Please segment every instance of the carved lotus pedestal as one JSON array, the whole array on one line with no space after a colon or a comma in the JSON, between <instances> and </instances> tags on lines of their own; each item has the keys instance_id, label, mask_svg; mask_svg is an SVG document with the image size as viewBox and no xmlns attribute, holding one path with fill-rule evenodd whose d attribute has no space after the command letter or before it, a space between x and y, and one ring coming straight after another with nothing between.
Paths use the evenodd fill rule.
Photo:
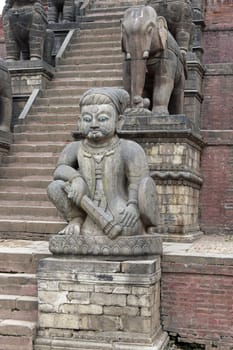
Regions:
<instances>
[{"instance_id":1,"label":"carved lotus pedestal","mask_svg":"<svg viewBox=\"0 0 233 350\"><path fill-rule=\"evenodd\" d=\"M110 246L108 240L104 242L104 237L86 240L86 254L78 255L55 255L40 262L38 274L39 320L38 335L34 346L35 350L81 349L90 350L160 350L165 349L168 342L168 335L162 331L160 321L160 280L161 276L160 261L160 254L162 250L161 240L155 236L138 236L133 238L126 237L117 239ZM59 239L50 243L50 248L61 247ZM72 248L66 240L66 252L71 252ZM96 252L97 256L87 255L88 249ZM76 243L85 244L85 238L79 242L76 238ZM134 256L128 256L134 251ZM91 244L98 244L98 248ZM76 248L81 251L82 247Z\"/></svg>"}]
</instances>

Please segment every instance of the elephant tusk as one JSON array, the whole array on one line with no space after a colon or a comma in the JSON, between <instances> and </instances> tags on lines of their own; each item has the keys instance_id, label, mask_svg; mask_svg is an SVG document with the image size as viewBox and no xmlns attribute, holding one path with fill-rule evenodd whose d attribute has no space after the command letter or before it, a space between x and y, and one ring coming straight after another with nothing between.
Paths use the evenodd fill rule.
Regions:
<instances>
[{"instance_id":1,"label":"elephant tusk","mask_svg":"<svg viewBox=\"0 0 233 350\"><path fill-rule=\"evenodd\" d=\"M147 50L145 51L144 51L143 55L143 59L147 59L149 56L149 51Z\"/></svg>"},{"instance_id":2,"label":"elephant tusk","mask_svg":"<svg viewBox=\"0 0 233 350\"><path fill-rule=\"evenodd\" d=\"M126 55L126 60L130 60L131 59L131 55L132 54L128 53Z\"/></svg>"}]
</instances>

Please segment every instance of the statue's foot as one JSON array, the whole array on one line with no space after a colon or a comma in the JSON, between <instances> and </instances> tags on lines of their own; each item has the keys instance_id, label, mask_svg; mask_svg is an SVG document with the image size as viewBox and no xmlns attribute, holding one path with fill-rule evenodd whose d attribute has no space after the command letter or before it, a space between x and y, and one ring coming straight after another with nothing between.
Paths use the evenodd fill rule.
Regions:
<instances>
[{"instance_id":1,"label":"statue's foot","mask_svg":"<svg viewBox=\"0 0 233 350\"><path fill-rule=\"evenodd\" d=\"M169 112L167 108L165 107L155 107L152 109L152 113L158 116L165 116L169 115Z\"/></svg>"},{"instance_id":2,"label":"statue's foot","mask_svg":"<svg viewBox=\"0 0 233 350\"><path fill-rule=\"evenodd\" d=\"M67 226L57 234L61 235L79 235L80 233L80 224L78 220L76 219L72 219L74 220L71 220Z\"/></svg>"},{"instance_id":3,"label":"statue's foot","mask_svg":"<svg viewBox=\"0 0 233 350\"><path fill-rule=\"evenodd\" d=\"M31 56L30 59L32 61L40 60L40 58L35 56Z\"/></svg>"},{"instance_id":4,"label":"statue's foot","mask_svg":"<svg viewBox=\"0 0 233 350\"><path fill-rule=\"evenodd\" d=\"M11 59L6 59L6 62L16 62L17 60L13 58L9 58Z\"/></svg>"},{"instance_id":5,"label":"statue's foot","mask_svg":"<svg viewBox=\"0 0 233 350\"><path fill-rule=\"evenodd\" d=\"M62 21L63 24L70 23L72 21L65 19L63 20Z\"/></svg>"}]
</instances>

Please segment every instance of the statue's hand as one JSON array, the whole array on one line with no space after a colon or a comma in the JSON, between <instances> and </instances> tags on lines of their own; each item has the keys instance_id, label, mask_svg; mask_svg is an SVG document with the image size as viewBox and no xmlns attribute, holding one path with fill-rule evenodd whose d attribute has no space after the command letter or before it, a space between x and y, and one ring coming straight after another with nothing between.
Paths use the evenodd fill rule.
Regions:
<instances>
[{"instance_id":1,"label":"statue's hand","mask_svg":"<svg viewBox=\"0 0 233 350\"><path fill-rule=\"evenodd\" d=\"M126 208L121 211L120 213L122 216L121 220L120 222L121 226L126 227L134 227L139 218L139 212L137 206L133 204L128 204Z\"/></svg>"},{"instance_id":2,"label":"statue's hand","mask_svg":"<svg viewBox=\"0 0 233 350\"><path fill-rule=\"evenodd\" d=\"M81 176L77 176L79 177L75 177L72 181L67 183L65 186L65 191L67 192L68 196L68 198L72 200L78 207L84 195L86 195L88 191L87 186L85 182Z\"/></svg>"}]
</instances>

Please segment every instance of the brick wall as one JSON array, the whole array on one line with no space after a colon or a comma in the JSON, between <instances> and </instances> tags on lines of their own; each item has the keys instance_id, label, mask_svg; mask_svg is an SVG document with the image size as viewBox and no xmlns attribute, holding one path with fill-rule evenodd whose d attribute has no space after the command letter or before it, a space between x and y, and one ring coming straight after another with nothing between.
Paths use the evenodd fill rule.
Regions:
<instances>
[{"instance_id":1,"label":"brick wall","mask_svg":"<svg viewBox=\"0 0 233 350\"><path fill-rule=\"evenodd\" d=\"M202 108L202 135L206 145L202 155L202 173L204 178L204 182L201 193L201 225L203 230L207 233L233 233L233 122L233 100L232 96L233 82L233 24L232 20L233 8L233 0L207 0L206 4L205 21L206 26L203 35L204 53L203 60L206 66L206 72L204 82L204 100Z\"/></svg>"},{"instance_id":2,"label":"brick wall","mask_svg":"<svg viewBox=\"0 0 233 350\"><path fill-rule=\"evenodd\" d=\"M232 259L225 260L223 265L223 259L207 258L201 257L173 256L166 255L163 257L162 300L162 317L164 329L168 331L171 335L177 336L179 341L186 343L204 344L206 349L232 350L233 346L233 296L232 292L233 282L233 274Z\"/></svg>"}]
</instances>

